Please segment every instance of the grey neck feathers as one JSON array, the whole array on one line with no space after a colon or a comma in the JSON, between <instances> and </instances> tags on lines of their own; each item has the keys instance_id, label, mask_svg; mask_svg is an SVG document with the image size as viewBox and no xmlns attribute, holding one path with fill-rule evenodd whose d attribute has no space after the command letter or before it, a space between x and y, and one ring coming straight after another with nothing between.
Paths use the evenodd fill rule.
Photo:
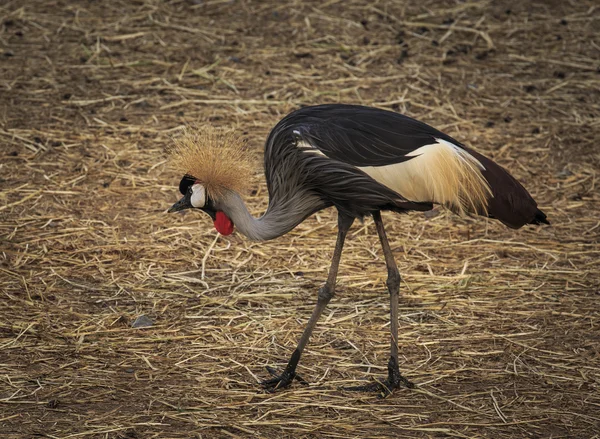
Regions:
<instances>
[{"instance_id":1,"label":"grey neck feathers","mask_svg":"<svg viewBox=\"0 0 600 439\"><path fill-rule=\"evenodd\" d=\"M229 217L240 232L250 239L257 241L263 241L276 238L290 231L308 216L327 206L317 197L304 192L297 192L287 199L276 202L270 201L268 209L260 218L256 218L251 215L240 195L230 190L219 201L217 207Z\"/></svg>"}]
</instances>

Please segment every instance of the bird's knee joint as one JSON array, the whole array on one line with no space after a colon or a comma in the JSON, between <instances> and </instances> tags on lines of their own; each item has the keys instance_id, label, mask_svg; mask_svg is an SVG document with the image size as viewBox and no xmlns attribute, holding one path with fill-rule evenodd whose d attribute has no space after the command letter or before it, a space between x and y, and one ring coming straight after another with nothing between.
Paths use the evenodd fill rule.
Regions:
<instances>
[{"instance_id":1,"label":"bird's knee joint","mask_svg":"<svg viewBox=\"0 0 600 439\"><path fill-rule=\"evenodd\" d=\"M395 270L389 270L388 273L388 277L386 283L388 290L390 294L399 292L399 286L400 288L401 277L397 269Z\"/></svg>"},{"instance_id":2,"label":"bird's knee joint","mask_svg":"<svg viewBox=\"0 0 600 439\"><path fill-rule=\"evenodd\" d=\"M334 290L326 284L319 289L318 296L318 301L321 302L328 303L334 295Z\"/></svg>"}]
</instances>

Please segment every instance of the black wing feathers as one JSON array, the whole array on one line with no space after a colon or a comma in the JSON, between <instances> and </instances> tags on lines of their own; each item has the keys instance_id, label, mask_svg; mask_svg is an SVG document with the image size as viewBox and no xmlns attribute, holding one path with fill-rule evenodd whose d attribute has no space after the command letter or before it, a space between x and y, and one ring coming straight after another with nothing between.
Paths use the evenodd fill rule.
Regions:
<instances>
[{"instance_id":1,"label":"black wing feathers","mask_svg":"<svg viewBox=\"0 0 600 439\"><path fill-rule=\"evenodd\" d=\"M451 137L424 123L398 113L364 106L330 104L302 108L287 115L273 129L269 135L265 149L265 171L270 194L273 199L289 197L289 191L300 190L319 198L323 205L334 205L343 212L355 216L363 216L377 210L390 210L399 211L432 209L432 203L412 202L372 178L357 167L392 165L412 159L408 154L439 139L447 141L467 151L486 168L481 173L490 185L494 196L489 199L488 212L490 217L498 219L509 227L518 228L525 224L548 223L545 214L537 208L537 204L520 183L498 164L463 145ZM315 153L305 152L315 148ZM292 185L290 178L296 180Z\"/></svg>"},{"instance_id":2,"label":"black wing feathers","mask_svg":"<svg viewBox=\"0 0 600 439\"><path fill-rule=\"evenodd\" d=\"M398 163L411 159L407 154L425 145L434 143L437 137L461 146L459 142L447 135L424 123L398 113L369 107L332 104L303 108L292 113L281 120L278 126L284 130L289 130L297 140L303 140L324 153L327 157L356 166L380 166Z\"/></svg>"},{"instance_id":3,"label":"black wing feathers","mask_svg":"<svg viewBox=\"0 0 600 439\"><path fill-rule=\"evenodd\" d=\"M332 116L336 113L335 109L340 107L344 110L350 106L322 106L305 108L292 113L280 121L269 134L265 148L265 173L271 201L275 204L282 203L296 192L303 192L307 196L318 197L324 205L333 205L347 215L361 217L382 209L400 212L411 210L429 210L433 207L431 203L420 203L407 200L400 194L380 184L356 167L357 157L379 157L368 146L376 136L372 133L363 132L359 129L347 132L344 125L330 125L327 117L321 118L319 110L323 107L330 108ZM319 151L326 155L305 153L297 144L301 139ZM352 121L351 114L339 120L348 124ZM355 151L347 145L359 145ZM363 143L355 143L357 138Z\"/></svg>"}]
</instances>

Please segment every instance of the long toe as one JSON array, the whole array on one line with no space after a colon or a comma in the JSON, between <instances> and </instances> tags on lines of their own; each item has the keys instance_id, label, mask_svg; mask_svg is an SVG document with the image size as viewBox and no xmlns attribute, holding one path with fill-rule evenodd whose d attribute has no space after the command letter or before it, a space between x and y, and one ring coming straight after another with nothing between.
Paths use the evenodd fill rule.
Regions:
<instances>
[{"instance_id":1,"label":"long toe","mask_svg":"<svg viewBox=\"0 0 600 439\"><path fill-rule=\"evenodd\" d=\"M285 370L281 375L277 374L276 370L269 366L265 367L269 373L274 377L261 382L262 387L268 392L273 392L290 386L293 381L295 377L295 373L289 373Z\"/></svg>"},{"instance_id":2,"label":"long toe","mask_svg":"<svg viewBox=\"0 0 600 439\"><path fill-rule=\"evenodd\" d=\"M261 386L268 392L271 393L282 389L290 386L291 380L288 381L280 378L273 378L261 382Z\"/></svg>"},{"instance_id":3,"label":"long toe","mask_svg":"<svg viewBox=\"0 0 600 439\"><path fill-rule=\"evenodd\" d=\"M342 387L342 390L362 392L376 392L380 398L385 398L392 394L393 390L397 389L401 387L414 388L414 384L400 375L389 377L383 381L378 381L358 386Z\"/></svg>"}]
</instances>

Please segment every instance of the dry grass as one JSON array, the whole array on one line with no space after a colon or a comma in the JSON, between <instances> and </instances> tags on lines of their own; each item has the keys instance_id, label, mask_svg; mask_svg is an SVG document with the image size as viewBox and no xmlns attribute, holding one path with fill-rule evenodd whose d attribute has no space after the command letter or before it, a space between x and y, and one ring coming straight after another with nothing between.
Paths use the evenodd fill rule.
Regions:
<instances>
[{"instance_id":1,"label":"dry grass","mask_svg":"<svg viewBox=\"0 0 600 439\"><path fill-rule=\"evenodd\" d=\"M0 274L0 432L8 438L374 437L597 438L600 430L599 269L598 123L600 116L597 11L592 0L573 2L370 2L354 0L319 2L236 1L10 2L0 4ZM177 198L178 176L166 166L164 149L184 124L209 122L243 132L258 160L267 131L282 116L299 105L339 101L396 109L429 122L504 164L529 188L554 225L512 231L492 221L459 218L451 214L384 216L403 278L400 330L401 368L420 387L396 392L388 400L341 391L338 386L385 374L388 333L384 264L371 221L353 228L341 265L338 293L319 324L298 370L312 384L273 394L262 394L256 381L266 377L265 364L283 366L298 340L326 273L335 238L335 217L329 210L314 216L288 235L269 243L255 244L237 235L218 239L207 216L163 213ZM264 181L257 170L256 188L249 201L257 214L267 205ZM143 330L130 328L137 315L148 315L156 324Z\"/></svg>"}]
</instances>

